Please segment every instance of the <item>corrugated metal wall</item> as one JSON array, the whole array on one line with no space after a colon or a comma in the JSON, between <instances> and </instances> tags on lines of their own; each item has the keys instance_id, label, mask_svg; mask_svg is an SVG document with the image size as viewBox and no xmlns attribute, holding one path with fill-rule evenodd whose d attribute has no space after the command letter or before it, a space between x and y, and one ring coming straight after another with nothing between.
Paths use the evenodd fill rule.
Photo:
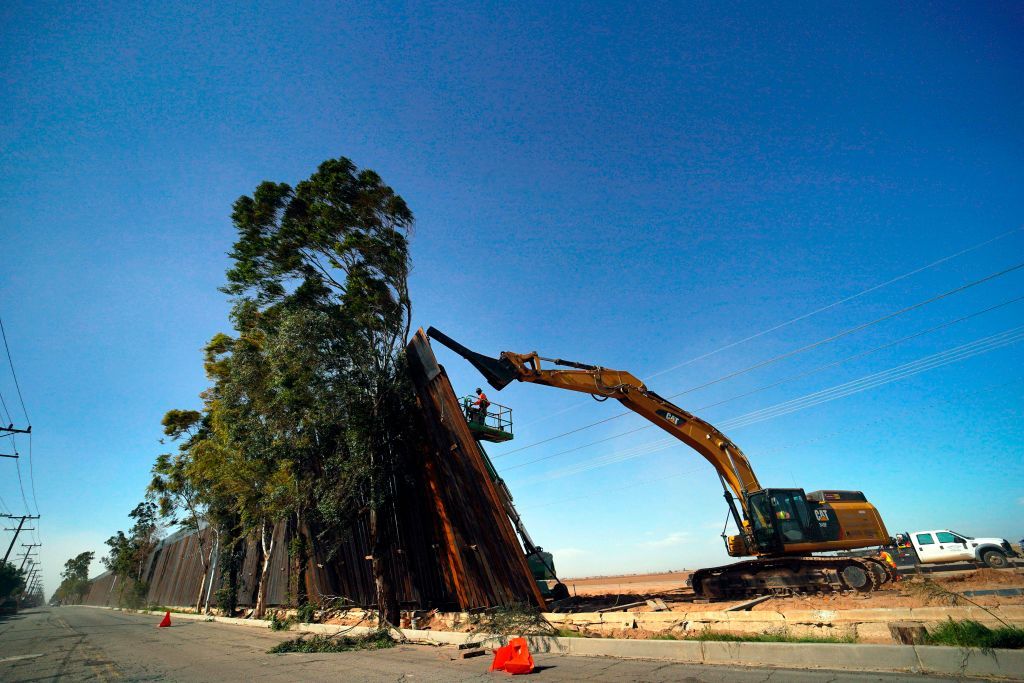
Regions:
<instances>
[{"instance_id":1,"label":"corrugated metal wall","mask_svg":"<svg viewBox=\"0 0 1024 683\"><path fill-rule=\"evenodd\" d=\"M527 564L525 556L461 412L458 400L443 368L437 364L426 335L420 329L409 346L410 368L416 389L424 441L419 449L407 454L407 476L393 482L396 505L391 523L394 543L385 560L394 579L399 600L403 607L465 609L514 603L545 605ZM375 605L374 588L369 557L372 547L366 519L360 519L331 559L314 550L305 572L306 590L313 601L340 596L357 605ZM149 604L188 606L196 604L204 574L198 535L181 532L165 539L148 559ZM274 528L267 589L267 605L291 605L295 601L288 588L295 583L288 555L289 525L282 522ZM244 544L237 599L240 607L254 605L263 556L258 539L250 539ZM121 587L109 573L93 580L86 604L116 606ZM202 530L202 554L209 558L217 539L212 529ZM220 569L213 565L211 595L220 588Z\"/></svg>"}]
</instances>

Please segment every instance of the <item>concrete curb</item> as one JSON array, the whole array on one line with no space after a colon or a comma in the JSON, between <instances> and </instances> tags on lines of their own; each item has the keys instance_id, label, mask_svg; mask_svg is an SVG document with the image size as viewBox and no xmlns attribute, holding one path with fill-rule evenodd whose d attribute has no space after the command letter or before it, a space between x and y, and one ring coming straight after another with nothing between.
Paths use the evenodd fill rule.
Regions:
<instances>
[{"instance_id":1,"label":"concrete curb","mask_svg":"<svg viewBox=\"0 0 1024 683\"><path fill-rule=\"evenodd\" d=\"M535 652L594 657L610 657L711 665L932 674L1024 680L1024 650L995 650L988 652L976 649L934 646L812 643L773 643L665 640L639 640L529 636L530 649ZM478 641L485 648L505 643L506 638L458 632L402 629L403 635L414 643L451 646ZM330 635L344 634L356 636L374 632L376 627L315 624L293 624L290 632ZM172 619L214 622L269 629L270 621L221 617L172 612ZM163 612L138 611L134 613L163 616ZM90 608L123 611L117 608L81 605Z\"/></svg>"}]
</instances>

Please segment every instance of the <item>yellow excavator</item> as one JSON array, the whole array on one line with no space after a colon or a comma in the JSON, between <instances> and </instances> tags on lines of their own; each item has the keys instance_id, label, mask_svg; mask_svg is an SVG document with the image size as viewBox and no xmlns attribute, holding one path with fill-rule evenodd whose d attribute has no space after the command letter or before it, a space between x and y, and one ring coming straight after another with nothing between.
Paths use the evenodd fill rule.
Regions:
<instances>
[{"instance_id":1,"label":"yellow excavator","mask_svg":"<svg viewBox=\"0 0 1024 683\"><path fill-rule=\"evenodd\" d=\"M536 352L525 354L502 352L497 359L475 353L431 326L428 335L468 360L497 391L515 380L585 393L601 401L613 398L697 451L717 470L731 516L740 533L724 537L729 556L757 558L717 567L699 569L691 575L691 585L698 596L713 598L734 598L760 595L874 590L895 578L890 567L880 558L815 554L854 550L888 544L892 541L876 508L858 491L824 490L807 493L801 488L762 488L745 454L718 429L661 397L630 373L577 362L540 357ZM543 361L557 367L542 367Z\"/></svg>"}]
</instances>

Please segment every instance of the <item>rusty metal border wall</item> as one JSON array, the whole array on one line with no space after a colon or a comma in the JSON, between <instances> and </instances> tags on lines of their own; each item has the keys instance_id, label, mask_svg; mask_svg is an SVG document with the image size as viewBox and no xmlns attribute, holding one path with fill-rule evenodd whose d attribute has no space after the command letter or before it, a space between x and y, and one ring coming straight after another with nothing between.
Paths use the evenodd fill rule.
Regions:
<instances>
[{"instance_id":1,"label":"rusty metal border wall","mask_svg":"<svg viewBox=\"0 0 1024 683\"><path fill-rule=\"evenodd\" d=\"M417 395L423 443L406 456L405 475L394 480L393 545L384 560L394 580L400 604L406 608L470 609L516 603L544 604L521 547L463 416L455 393L443 368L438 364L424 332L419 330L407 348L411 375ZM336 596L356 605L374 606L375 592L369 557L372 546L366 518L358 520L330 559L315 549L304 572L307 595L317 603ZM179 532L163 540L147 560L148 604L185 607L196 605L204 574L199 539L208 558L217 542L213 529L203 529L200 534ZM292 533L283 521L273 529L274 544L268 565L267 606L292 606L295 598L290 594L295 568L287 555ZM263 556L259 540L244 540L237 603L242 608L254 606ZM110 572L94 578L85 604L117 607L123 587ZM212 606L221 583L218 553L213 552L212 586L208 586ZM316 537L310 529L303 529L306 538Z\"/></svg>"}]
</instances>

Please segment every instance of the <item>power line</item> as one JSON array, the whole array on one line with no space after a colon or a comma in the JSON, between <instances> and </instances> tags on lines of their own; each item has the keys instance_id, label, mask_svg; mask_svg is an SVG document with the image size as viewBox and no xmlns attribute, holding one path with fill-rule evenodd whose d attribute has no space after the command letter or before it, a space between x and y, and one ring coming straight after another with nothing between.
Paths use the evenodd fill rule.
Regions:
<instances>
[{"instance_id":1,"label":"power line","mask_svg":"<svg viewBox=\"0 0 1024 683\"><path fill-rule=\"evenodd\" d=\"M33 446L32 434L30 432L28 436L29 442L29 474L30 484L33 502L37 516L39 513L39 509L34 480Z\"/></svg>"},{"instance_id":2,"label":"power line","mask_svg":"<svg viewBox=\"0 0 1024 683\"><path fill-rule=\"evenodd\" d=\"M671 399L705 388L767 366L837 340L943 299L997 278L1024 268L1024 262L1020 262L1012 266L969 282L952 289L898 310L876 319L847 329L807 345L773 357L716 379L665 397ZM557 435L493 456L498 458L507 456L599 425L629 414L632 411L626 411Z\"/></svg>"},{"instance_id":3,"label":"power line","mask_svg":"<svg viewBox=\"0 0 1024 683\"><path fill-rule=\"evenodd\" d=\"M722 429L736 429L785 415L880 386L1013 344L1024 339L1024 325L995 334L879 372L873 373L854 380L723 421L717 425ZM593 459L548 477L553 478L577 474L663 450L679 443L677 439L670 437L637 446L625 451Z\"/></svg>"},{"instance_id":4,"label":"power line","mask_svg":"<svg viewBox=\"0 0 1024 683\"><path fill-rule=\"evenodd\" d=\"M630 488L655 486L668 479L672 479L704 469L704 467L697 467L673 474L660 477L658 479L641 481L597 492L592 492L566 499L562 499L550 502L523 508L525 511L547 507L611 494ZM820 435L813 438L781 445L771 449L760 451L759 455L790 449L797 446L818 442L824 438L828 438L855 430L862 431L868 427L879 424L891 418L877 418L866 423ZM980 393L1001 388L1022 381L1023 377L979 390L958 393ZM935 397L934 401L949 402L950 399Z\"/></svg>"},{"instance_id":5,"label":"power line","mask_svg":"<svg viewBox=\"0 0 1024 683\"><path fill-rule=\"evenodd\" d=\"M28 504L23 484L22 476L20 468L20 460L15 460L20 492L26 512L31 513L31 509Z\"/></svg>"},{"instance_id":6,"label":"power line","mask_svg":"<svg viewBox=\"0 0 1024 683\"><path fill-rule=\"evenodd\" d=\"M7 356L19 399L27 424L31 427L31 421L26 410L20 387L15 370L4 327L2 322L2 318L0 318L0 333L2 336Z\"/></svg>"},{"instance_id":7,"label":"power line","mask_svg":"<svg viewBox=\"0 0 1024 683\"><path fill-rule=\"evenodd\" d=\"M992 274L927 299L863 324L852 327L826 338L789 352L782 354L729 374L717 379L671 395L667 398L673 398L693 392L766 366L782 360L818 347L885 321L956 294L983 283L1018 270L1024 267L1024 261L1003 270Z\"/></svg>"},{"instance_id":8,"label":"power line","mask_svg":"<svg viewBox=\"0 0 1024 683\"><path fill-rule=\"evenodd\" d=\"M6 424L10 425L13 424L13 418L12 420L7 404L1 392L0 394L0 405L2 405L3 409L6 419Z\"/></svg>"},{"instance_id":9,"label":"power line","mask_svg":"<svg viewBox=\"0 0 1024 683\"><path fill-rule=\"evenodd\" d=\"M993 243L1022 230L1024 226L1019 226L1005 232L898 276L882 283L878 284L814 310L768 328L739 340L732 342L668 368L647 376L647 380L660 376L735 347L824 312L865 295L883 288L975 250ZM584 404L580 403L555 412L534 422L538 422L544 419L558 415Z\"/></svg>"},{"instance_id":10,"label":"power line","mask_svg":"<svg viewBox=\"0 0 1024 683\"><path fill-rule=\"evenodd\" d=\"M876 373L827 389L747 414L722 423L723 428L734 429L814 406L908 377L1013 344L1024 339L1024 325L1003 332L884 371Z\"/></svg>"},{"instance_id":11,"label":"power line","mask_svg":"<svg viewBox=\"0 0 1024 683\"><path fill-rule=\"evenodd\" d=\"M653 378L670 372L746 342L755 339L843 304L912 276L982 247L1004 238L1021 230L1024 226L1019 226L1001 234L955 253L937 260L882 283L874 286L810 312L774 326L765 330L707 353L653 374L648 377Z\"/></svg>"},{"instance_id":12,"label":"power line","mask_svg":"<svg viewBox=\"0 0 1024 683\"><path fill-rule=\"evenodd\" d=\"M713 403L695 408L691 412L695 413L722 405L798 379L801 379L852 360L863 357L910 340L939 330L1024 300L1024 297L1018 297L984 309L940 324L904 337L811 369ZM515 469L547 460L594 445L651 428L655 425L646 424L623 432L539 458L505 468L504 471Z\"/></svg>"}]
</instances>

